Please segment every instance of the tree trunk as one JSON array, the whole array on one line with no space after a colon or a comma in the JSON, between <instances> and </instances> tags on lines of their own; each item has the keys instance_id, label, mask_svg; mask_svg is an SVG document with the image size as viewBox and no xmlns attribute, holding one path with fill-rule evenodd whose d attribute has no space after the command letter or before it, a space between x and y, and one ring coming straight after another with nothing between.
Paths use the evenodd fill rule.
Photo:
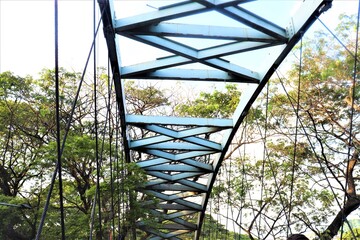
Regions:
<instances>
[{"instance_id":1,"label":"tree trunk","mask_svg":"<svg viewBox=\"0 0 360 240\"><path fill-rule=\"evenodd\" d=\"M358 151L354 151L354 152L347 166L346 172L347 186L346 195L347 199L345 203L343 208L339 211L337 215L332 222L327 228L321 235L321 240L331 240L338 232L341 227L344 223L348 215L355 210L360 206L360 197L356 193L355 183L353 175L353 172L358 160L359 156Z\"/></svg>"},{"instance_id":2,"label":"tree trunk","mask_svg":"<svg viewBox=\"0 0 360 240\"><path fill-rule=\"evenodd\" d=\"M360 206L360 198L358 197L350 197L347 201L344 207L341 211L339 211L337 215L334 219L333 221L328 227L321 235L321 240L330 240L337 234L348 215L355 210Z\"/></svg>"}]
</instances>

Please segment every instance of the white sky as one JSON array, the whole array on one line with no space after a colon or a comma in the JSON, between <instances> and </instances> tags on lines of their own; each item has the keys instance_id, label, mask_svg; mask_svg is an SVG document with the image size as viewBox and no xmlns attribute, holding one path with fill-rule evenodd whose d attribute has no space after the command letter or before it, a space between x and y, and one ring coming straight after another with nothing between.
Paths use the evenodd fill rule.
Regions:
<instances>
[{"instance_id":1,"label":"white sky","mask_svg":"<svg viewBox=\"0 0 360 240\"><path fill-rule=\"evenodd\" d=\"M0 0L0 72L7 71L11 71L18 75L23 76L27 74L34 75L38 73L44 68L54 68L54 4L52 0ZM92 0L80 0L76 1L68 0L59 0L59 58L60 66L78 71L82 71L89 51L92 39L93 23ZM351 14L357 12L358 4L358 0L334 0L333 8L320 18L332 29L335 27L338 14L344 12ZM107 60L106 45L103 39L102 27L100 30L100 39L97 45L98 65L105 66ZM139 10L136 6L140 1L127 1L123 0L118 2L122 3L127 2L128 8L123 10L122 14L130 14L134 9ZM321 25L316 23L315 28ZM146 5L142 4L147 9Z\"/></svg>"}]
</instances>

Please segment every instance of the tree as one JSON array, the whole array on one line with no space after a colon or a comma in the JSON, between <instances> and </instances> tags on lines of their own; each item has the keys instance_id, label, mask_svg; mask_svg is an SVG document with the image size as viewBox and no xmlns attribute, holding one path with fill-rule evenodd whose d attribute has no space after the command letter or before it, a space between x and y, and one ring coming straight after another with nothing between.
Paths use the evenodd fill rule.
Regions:
<instances>
[{"instance_id":1,"label":"tree","mask_svg":"<svg viewBox=\"0 0 360 240\"><path fill-rule=\"evenodd\" d=\"M0 176L0 197L4 203L28 204L32 209L20 209L9 214L13 210L7 206L1 206L1 212L3 223L0 229L0 238L9 239L31 239L35 237L38 223L42 212L49 186L50 177L55 168L56 159L55 128L55 116L54 71L46 69L40 74L39 80L28 77L23 78L8 72L1 73L0 80L2 94L0 98L0 141L3 147L1 151ZM66 219L67 234L71 239L88 238L89 234L88 226L95 192L94 187L96 183L96 165L93 114L93 106L94 102L91 84L84 84L76 105L63 155L65 215L72 217ZM70 114L76 92L80 74L60 69L60 102L61 110L60 115L61 130L65 129L70 118ZM103 145L99 147L101 151L102 170L100 178L104 196L101 207L108 216L103 219L105 225L109 224L114 216L110 212L110 192L115 190L109 188L110 184L109 165L111 144L113 151L111 156L114 160L117 154L115 144L106 137ZM47 239L53 239L59 237L59 208L55 184L55 189L47 217L47 224L41 236ZM100 104L99 113L100 117L98 128L100 133L110 132L105 119L107 108L104 104ZM107 76L99 73L99 97L102 101L108 97L105 88ZM133 182L126 181L125 188L132 189L140 185L134 178L144 181L139 171L134 171L134 175ZM112 162L114 171L125 171L125 167L116 165L124 161L119 157L117 163ZM114 127L115 119L111 119ZM116 128L112 128L113 133Z\"/></svg>"},{"instance_id":2,"label":"tree","mask_svg":"<svg viewBox=\"0 0 360 240\"><path fill-rule=\"evenodd\" d=\"M42 116L34 109L32 92L34 91L33 79L29 76L24 78L16 76L9 72L0 73L1 94L0 99L0 142L1 146L0 175L0 190L1 202L17 204L26 204L33 206L38 202L37 193L26 189L25 185L32 186L36 185L44 173L42 168L38 164L43 155L39 150L45 143L42 124ZM35 236L37 215L35 209L19 208L15 210L12 208L2 206L3 222L0 232L0 238L9 239L27 239ZM23 224L19 225L20 221Z\"/></svg>"},{"instance_id":3,"label":"tree","mask_svg":"<svg viewBox=\"0 0 360 240\"><path fill-rule=\"evenodd\" d=\"M148 85L144 87L140 85L136 85L134 81L127 81L125 85L127 95L125 96L127 104L127 112L130 114L144 115L153 113L154 112L161 111L159 108L169 105L169 102L163 91L157 88L156 85Z\"/></svg>"},{"instance_id":4,"label":"tree","mask_svg":"<svg viewBox=\"0 0 360 240\"><path fill-rule=\"evenodd\" d=\"M182 116L200 117L207 118L226 118L231 117L239 101L240 97L240 92L235 85L225 85L226 93L215 89L213 93L201 92L199 97L193 101L189 101L185 103L179 104L176 109L178 113Z\"/></svg>"},{"instance_id":5,"label":"tree","mask_svg":"<svg viewBox=\"0 0 360 240\"><path fill-rule=\"evenodd\" d=\"M341 46L338 42L330 41L331 36L323 32L317 32L314 38L305 40L302 47L303 51L301 70L298 62L294 65L287 78L278 80L276 87L281 88L281 83L286 86L288 94L274 94L271 98L269 106L270 118L268 128L277 134L277 138L267 145L270 155L288 165L289 172L284 177L293 183L293 196L283 195L283 203L285 210L292 213L287 217L293 226L297 225L298 230L304 231L309 228L322 240L331 239L341 230L341 226L346 223L346 217L360 206L359 195L357 194L359 147L358 131L360 126L357 120L359 116L359 87L354 81L354 72L358 73L358 69L354 70L354 58L356 33L356 17L341 15L340 23L336 30L346 47ZM295 124L297 116L293 113L296 108L298 96L300 109L299 113L297 133L297 153L294 152L295 138ZM284 189L281 178L278 187ZM318 227L326 223L328 224L326 228ZM300 88L299 97L297 87L299 83ZM281 172L277 171L277 178ZM286 199L294 199L290 202ZM316 208L312 203L316 202ZM333 215L332 220L328 218Z\"/></svg>"}]
</instances>

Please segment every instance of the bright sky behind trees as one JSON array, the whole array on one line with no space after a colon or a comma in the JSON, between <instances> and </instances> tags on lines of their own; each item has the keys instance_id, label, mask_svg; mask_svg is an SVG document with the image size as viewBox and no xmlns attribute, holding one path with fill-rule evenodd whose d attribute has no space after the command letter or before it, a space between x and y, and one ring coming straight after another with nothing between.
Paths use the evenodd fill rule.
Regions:
<instances>
[{"instance_id":1,"label":"bright sky behind trees","mask_svg":"<svg viewBox=\"0 0 360 240\"><path fill-rule=\"evenodd\" d=\"M0 72L11 71L18 75L35 75L40 72L43 68L53 68L54 64L54 2L51 0L0 0ZM66 0L59 0L59 58L60 66L64 67L70 70L82 71L91 45L93 32L93 0L87 0L74 1ZM358 0L334 0L332 9L320 18L332 29L336 26L337 19L339 14L345 12L351 14L357 13ZM151 6L157 6L153 1L141 1L117 0L116 4L126 4L127 8L122 10L119 14L131 15L133 12L137 12L142 8L151 10ZM101 27L100 36L97 46L98 66L106 66L106 61L107 57L105 41L103 39L103 33ZM275 4L285 4L278 1L266 0ZM314 29L321 27L320 23L316 23L313 28Z\"/></svg>"}]
</instances>

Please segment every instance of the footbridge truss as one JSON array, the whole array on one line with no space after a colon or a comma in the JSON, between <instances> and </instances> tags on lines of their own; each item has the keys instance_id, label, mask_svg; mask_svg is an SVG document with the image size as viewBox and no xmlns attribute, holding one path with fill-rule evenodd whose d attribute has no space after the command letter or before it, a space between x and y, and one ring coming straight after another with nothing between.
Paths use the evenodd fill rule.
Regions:
<instances>
[{"instance_id":1,"label":"footbridge truss","mask_svg":"<svg viewBox=\"0 0 360 240\"><path fill-rule=\"evenodd\" d=\"M150 239L181 239L183 234L195 232L195 239L199 239L206 208L211 191L221 164L235 134L251 106L275 70L319 15L331 6L331 1L317 0L291 1L280 3L284 5L290 2L297 4L295 10L283 10L269 7L269 1L236 0L211 0L161 1L161 6L150 6L152 1L143 2L150 4L145 12L134 16L117 17L117 13L124 11L123 5L142 1L124 1L98 0L102 14L103 27L109 54L120 113L124 147L127 161L134 161L148 174L148 182L139 191L157 200L141 202L159 223L155 228L138 219L136 227L146 232ZM205 86L205 82L219 82L242 83L248 87L243 89L239 104L231 119L213 119L167 116L128 115L126 109L124 81L128 79L145 80L158 80L195 81ZM151 55L154 51L144 52L130 45L121 46L119 38L127 38L167 53L165 57L157 58ZM140 139L132 139L129 128L152 132L151 136ZM131 52L132 61L139 61L129 65L122 64L128 62L122 54L123 51ZM198 219L196 225L188 220L194 218ZM215 133L217 137L212 138Z\"/></svg>"}]
</instances>

